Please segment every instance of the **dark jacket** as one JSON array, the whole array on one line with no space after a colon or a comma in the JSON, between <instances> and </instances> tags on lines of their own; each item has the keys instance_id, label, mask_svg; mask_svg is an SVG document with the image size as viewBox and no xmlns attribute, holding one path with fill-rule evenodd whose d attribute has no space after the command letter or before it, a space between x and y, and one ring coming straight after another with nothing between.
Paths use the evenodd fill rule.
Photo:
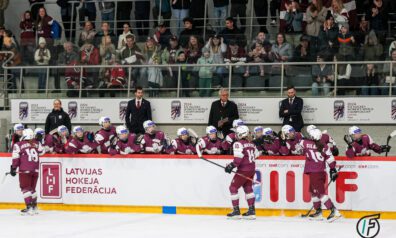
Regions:
<instances>
[{"instance_id":1,"label":"dark jacket","mask_svg":"<svg viewBox=\"0 0 396 238\"><path fill-rule=\"evenodd\" d=\"M246 38L244 34L234 25L234 27L233 29L225 28L218 34L222 37L223 37L224 41L225 44L229 45L230 41L233 40L241 47L245 47L247 44Z\"/></svg>"},{"instance_id":2,"label":"dark jacket","mask_svg":"<svg viewBox=\"0 0 396 238\"><path fill-rule=\"evenodd\" d=\"M292 104L289 104L289 98L287 98L281 101L281 105L279 111L279 117L283 118L283 125L289 125L293 127L299 133L304 125L304 124L302 116L303 103L303 99L299 97L295 97ZM285 110L288 110L288 112L284 113Z\"/></svg>"},{"instance_id":3,"label":"dark jacket","mask_svg":"<svg viewBox=\"0 0 396 238\"><path fill-rule=\"evenodd\" d=\"M208 125L211 125L215 127L220 131L222 131L223 135L225 136L231 132L230 130L232 127L232 123L234 120L239 118L239 115L237 105L232 101L227 101L225 107L222 106L220 100L217 100L212 103L209 118ZM218 127L218 122L224 118L228 118L228 121L224 123L222 127Z\"/></svg>"},{"instance_id":4,"label":"dark jacket","mask_svg":"<svg viewBox=\"0 0 396 238\"><path fill-rule=\"evenodd\" d=\"M136 134L144 134L145 131L143 127L143 122L147 120L152 120L152 118L150 102L144 99L142 99L141 106L139 110L136 106L136 99L133 99L128 102L126 114L125 118L126 122L126 125L130 132L132 132Z\"/></svg>"},{"instance_id":5,"label":"dark jacket","mask_svg":"<svg viewBox=\"0 0 396 238\"><path fill-rule=\"evenodd\" d=\"M59 126L63 125L67 127L69 131L70 134L71 132L71 121L69 115L61 108L62 109L58 111L52 110L52 112L47 115L45 126L45 133L47 134L54 129L55 129Z\"/></svg>"}]
</instances>

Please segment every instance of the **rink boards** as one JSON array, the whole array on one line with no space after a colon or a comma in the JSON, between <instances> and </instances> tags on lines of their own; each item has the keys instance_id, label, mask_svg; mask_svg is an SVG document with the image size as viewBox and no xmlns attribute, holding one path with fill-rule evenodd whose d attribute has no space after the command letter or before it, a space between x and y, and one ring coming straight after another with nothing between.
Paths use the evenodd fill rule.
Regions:
<instances>
[{"instance_id":1,"label":"rink boards","mask_svg":"<svg viewBox=\"0 0 396 238\"><path fill-rule=\"evenodd\" d=\"M40 165L41 172L37 188L42 209L69 210L137 212L195 214L224 214L226 208L230 208L230 197L228 188L233 176L225 173L222 169L194 156L150 155L111 156L106 155L52 155L41 158ZM328 193L338 208L343 210L346 217L360 217L364 213L382 212L384 218L396 219L396 190L393 183L396 179L396 157L368 157L351 160L341 157L337 157L338 165L342 167L338 180L329 187ZM303 174L304 164L304 157L287 157L265 156L256 161L256 178L262 185L254 185L258 215L294 215L312 206L309 190L309 178ZM23 201L18 185L18 178L8 176L4 184L0 184L0 208L8 208L17 206ZM0 176L8 171L11 163L10 154L2 153L0 157ZM224 166L232 160L230 156L207 156L207 158ZM246 207L243 190L240 190L241 207Z\"/></svg>"}]
</instances>

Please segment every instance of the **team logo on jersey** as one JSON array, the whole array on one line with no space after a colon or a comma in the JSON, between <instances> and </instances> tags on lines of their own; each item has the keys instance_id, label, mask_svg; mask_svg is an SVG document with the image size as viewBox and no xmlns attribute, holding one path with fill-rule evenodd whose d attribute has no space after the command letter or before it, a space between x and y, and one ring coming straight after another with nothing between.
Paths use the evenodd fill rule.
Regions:
<instances>
[{"instance_id":1,"label":"team logo on jersey","mask_svg":"<svg viewBox=\"0 0 396 238\"><path fill-rule=\"evenodd\" d=\"M396 120L396 100L392 100L391 109L391 118L394 120Z\"/></svg>"},{"instance_id":2,"label":"team logo on jersey","mask_svg":"<svg viewBox=\"0 0 396 238\"><path fill-rule=\"evenodd\" d=\"M72 119L77 117L78 105L76 101L70 101L68 104L68 114L71 120Z\"/></svg>"},{"instance_id":3,"label":"team logo on jersey","mask_svg":"<svg viewBox=\"0 0 396 238\"><path fill-rule=\"evenodd\" d=\"M28 112L29 106L28 102L20 102L19 105L19 119L22 120L26 119L28 116Z\"/></svg>"},{"instance_id":4,"label":"team logo on jersey","mask_svg":"<svg viewBox=\"0 0 396 238\"><path fill-rule=\"evenodd\" d=\"M345 113L345 104L343 100L337 100L335 101L334 102L334 109L333 116L336 121L344 119Z\"/></svg>"},{"instance_id":5,"label":"team logo on jersey","mask_svg":"<svg viewBox=\"0 0 396 238\"><path fill-rule=\"evenodd\" d=\"M172 120L175 120L179 118L181 114L181 101L177 100L171 102L171 116Z\"/></svg>"},{"instance_id":6,"label":"team logo on jersey","mask_svg":"<svg viewBox=\"0 0 396 238\"><path fill-rule=\"evenodd\" d=\"M119 119L123 121L125 119L127 108L128 102L126 101L121 101L119 104Z\"/></svg>"},{"instance_id":7,"label":"team logo on jersey","mask_svg":"<svg viewBox=\"0 0 396 238\"><path fill-rule=\"evenodd\" d=\"M379 218L380 220L380 214L374 214L372 215L366 216L361 218L358 222L356 226L357 231L360 237L365 238L372 238L376 237L379 233L380 229Z\"/></svg>"},{"instance_id":8,"label":"team logo on jersey","mask_svg":"<svg viewBox=\"0 0 396 238\"><path fill-rule=\"evenodd\" d=\"M61 183L62 185L61 176L61 165L60 163L50 162L43 162L40 164L41 180L41 192L40 194L42 199L60 199L62 196L62 188Z\"/></svg>"}]
</instances>

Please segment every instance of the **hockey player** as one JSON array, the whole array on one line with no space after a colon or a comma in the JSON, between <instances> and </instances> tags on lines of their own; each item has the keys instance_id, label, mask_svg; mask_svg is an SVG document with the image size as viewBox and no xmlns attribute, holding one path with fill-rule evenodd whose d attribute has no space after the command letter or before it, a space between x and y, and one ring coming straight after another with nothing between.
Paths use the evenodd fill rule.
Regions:
<instances>
[{"instance_id":1,"label":"hockey player","mask_svg":"<svg viewBox=\"0 0 396 238\"><path fill-rule=\"evenodd\" d=\"M263 131L263 154L266 155L279 155L280 145L280 140L275 133L271 128L264 128Z\"/></svg>"},{"instance_id":2,"label":"hockey player","mask_svg":"<svg viewBox=\"0 0 396 238\"><path fill-rule=\"evenodd\" d=\"M232 154L232 146L233 144L236 140L236 136L235 132L237 128L238 127L245 124L244 123L243 120L239 119L237 119L233 121L233 128L230 130L233 130L233 132L229 133L226 137L222 144L223 151L227 154Z\"/></svg>"},{"instance_id":3,"label":"hockey player","mask_svg":"<svg viewBox=\"0 0 396 238\"><path fill-rule=\"evenodd\" d=\"M144 130L145 128L145 133L142 140L141 139L141 144L142 150L146 152L144 153L155 154L159 154L165 152L165 150L169 144L168 145L167 139L165 136L164 132L156 130L156 126L154 122L150 120L148 120L143 123Z\"/></svg>"},{"instance_id":4,"label":"hockey player","mask_svg":"<svg viewBox=\"0 0 396 238\"><path fill-rule=\"evenodd\" d=\"M264 152L263 143L264 145L263 130L264 128L262 126L258 126L253 129L253 138L254 138L252 142L255 144L260 153L262 153Z\"/></svg>"},{"instance_id":5,"label":"hockey player","mask_svg":"<svg viewBox=\"0 0 396 238\"><path fill-rule=\"evenodd\" d=\"M11 152L13 149L14 144L15 144L20 141L21 141L22 133L23 135L24 125L19 123L17 124L15 124L13 128L14 133L11 136L11 144L9 149L7 149Z\"/></svg>"},{"instance_id":6,"label":"hockey player","mask_svg":"<svg viewBox=\"0 0 396 238\"><path fill-rule=\"evenodd\" d=\"M237 141L233 145L233 151L234 159L231 163L226 166L225 170L228 174L232 172L233 168L237 167L237 173L241 174L249 178L253 179L255 174L255 159L259 156L259 152L254 144L248 141L247 139L249 135L249 128L243 124L236 129L236 135ZM243 218L250 219L255 219L255 195L252 186L253 186L252 181L242 177L236 174L233 179L229 188L231 194L231 198L233 207L233 211L227 215L228 218L235 219L240 219L241 217L239 206L239 198L238 191L240 187L243 187L246 197L249 208L247 212L241 215Z\"/></svg>"},{"instance_id":7,"label":"hockey player","mask_svg":"<svg viewBox=\"0 0 396 238\"><path fill-rule=\"evenodd\" d=\"M21 190L22 191L26 207L25 209L21 210L21 215L32 215L37 213L37 199L36 186L39 175L39 157L43 155L45 152L41 144L34 140L34 134L33 130L28 128L28 129L23 130L21 141L14 144L12 154L12 164L10 168L10 174L14 177L17 173L17 168L19 168L19 182Z\"/></svg>"},{"instance_id":8,"label":"hockey player","mask_svg":"<svg viewBox=\"0 0 396 238\"><path fill-rule=\"evenodd\" d=\"M94 141L94 134L91 132L85 132L82 126L75 126L73 129L73 136L72 138L66 146L65 149L65 153L70 154L87 154L96 153L96 149L97 145Z\"/></svg>"},{"instance_id":9,"label":"hockey player","mask_svg":"<svg viewBox=\"0 0 396 238\"><path fill-rule=\"evenodd\" d=\"M128 154L139 153L141 149L140 146L135 143L136 141L136 136L134 133L130 133L126 127L124 126L117 126L116 128L117 138L118 138L116 142L111 145L109 150L109 154L113 155L118 154L124 155Z\"/></svg>"},{"instance_id":10,"label":"hockey player","mask_svg":"<svg viewBox=\"0 0 396 238\"><path fill-rule=\"evenodd\" d=\"M217 136L217 129L213 126L209 126L207 127L206 128L206 136L203 137L199 139L196 148L197 153L200 152L203 154L208 154L213 155L218 154L222 154L222 142Z\"/></svg>"},{"instance_id":11,"label":"hockey player","mask_svg":"<svg viewBox=\"0 0 396 238\"><path fill-rule=\"evenodd\" d=\"M99 153L104 154L108 154L109 149L111 144L113 144L115 139L116 139L117 134L116 133L116 129L111 123L110 117L104 116L99 119L99 124L102 128L100 130L96 132L94 141L97 143L98 147L97 149Z\"/></svg>"},{"instance_id":12,"label":"hockey player","mask_svg":"<svg viewBox=\"0 0 396 238\"><path fill-rule=\"evenodd\" d=\"M331 200L326 194L325 187L327 174L326 173L326 162L330 168L330 178L333 182L338 178L338 173L335 167L336 163L331 151L327 144L322 144L321 140L322 136L322 132L318 129L312 129L309 133L310 139L303 139L299 144L306 158L305 164L304 173L309 175L310 181L310 191L312 196L313 204L315 211L314 213L309 215L310 218L317 219L322 219L322 212L321 205L324 204L327 209L331 210L331 212L327 219L329 221L340 217L341 215L334 205Z\"/></svg>"},{"instance_id":13,"label":"hockey player","mask_svg":"<svg viewBox=\"0 0 396 238\"><path fill-rule=\"evenodd\" d=\"M390 151L391 147L387 145L379 145L375 143L374 142L370 136L366 134L363 134L361 129L357 126L353 126L349 128L349 134L344 136L344 141L347 143L348 147L346 152L346 156L349 158L353 158L356 156L370 156L372 151L379 154Z\"/></svg>"},{"instance_id":14,"label":"hockey player","mask_svg":"<svg viewBox=\"0 0 396 238\"><path fill-rule=\"evenodd\" d=\"M45 146L45 150L51 153L61 154L65 153L65 146L66 148L68 142L72 139L66 126L62 125L58 127L56 132L55 133L46 135L44 141Z\"/></svg>"},{"instance_id":15,"label":"hockey player","mask_svg":"<svg viewBox=\"0 0 396 238\"><path fill-rule=\"evenodd\" d=\"M292 126L288 125L284 125L281 130L280 135L280 143L281 145L279 150L280 154L285 156L288 155L302 155L302 153L301 149L298 145L302 139L303 137L301 133L300 132L296 132L294 128Z\"/></svg>"},{"instance_id":16,"label":"hockey player","mask_svg":"<svg viewBox=\"0 0 396 238\"><path fill-rule=\"evenodd\" d=\"M339 155L339 151L336 145L336 143L333 139L327 132L328 131L322 131L322 134L321 143L324 144L328 145L334 156L338 156ZM310 130L317 129L319 129L314 125L309 125L306 130L309 136L309 134Z\"/></svg>"},{"instance_id":17,"label":"hockey player","mask_svg":"<svg viewBox=\"0 0 396 238\"><path fill-rule=\"evenodd\" d=\"M177 138L171 141L171 145L169 149L166 151L170 154L186 154L190 155L192 154L196 154L196 150L195 146L197 141L197 138L193 138L190 134L188 130L185 128L179 128L177 131Z\"/></svg>"}]
</instances>

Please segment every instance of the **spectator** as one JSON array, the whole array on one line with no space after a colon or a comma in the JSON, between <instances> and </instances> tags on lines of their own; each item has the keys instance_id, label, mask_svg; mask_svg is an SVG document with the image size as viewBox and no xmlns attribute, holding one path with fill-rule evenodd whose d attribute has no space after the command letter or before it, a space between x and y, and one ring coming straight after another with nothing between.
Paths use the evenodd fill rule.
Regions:
<instances>
[{"instance_id":1,"label":"spectator","mask_svg":"<svg viewBox=\"0 0 396 238\"><path fill-rule=\"evenodd\" d=\"M69 67L65 69L65 78L66 84L68 89L66 93L67 97L78 97L80 92L80 88L86 88L86 70L81 73L81 69L78 65L77 67L78 62L77 60L73 60L66 66L70 66ZM81 92L82 96L86 97L87 93L87 91L85 90Z\"/></svg>"},{"instance_id":2,"label":"spectator","mask_svg":"<svg viewBox=\"0 0 396 238\"><path fill-rule=\"evenodd\" d=\"M95 0L85 0L81 2L82 5L80 9L79 10L79 16L80 24L82 25L86 20L85 18L87 17L89 21L93 23L93 28L95 28L95 24L94 23L96 19L96 3L93 1Z\"/></svg>"},{"instance_id":3,"label":"spectator","mask_svg":"<svg viewBox=\"0 0 396 238\"><path fill-rule=\"evenodd\" d=\"M329 64L317 64L312 66L312 77L313 81L312 88L312 95L314 96L318 96L319 94L319 88L322 88L324 95L328 95L330 92L330 88L333 83L334 79L333 70L332 66ZM317 58L317 62L325 62L325 56L323 55L318 55Z\"/></svg>"},{"instance_id":4,"label":"spectator","mask_svg":"<svg viewBox=\"0 0 396 238\"><path fill-rule=\"evenodd\" d=\"M259 63L263 63L267 55L262 43L260 42L255 43L254 49L253 46L250 51L248 53L248 57L247 61L250 62ZM264 65L259 65L260 76L263 77L264 77ZM249 77L250 75L250 69L248 69L252 66L247 66L246 69L244 76L245 77Z\"/></svg>"},{"instance_id":5,"label":"spectator","mask_svg":"<svg viewBox=\"0 0 396 238\"><path fill-rule=\"evenodd\" d=\"M99 49L94 46L91 42L88 42L83 45L80 49L80 64L83 65L99 65L100 63L100 54ZM98 82L97 81L99 70L96 68L87 68L83 70L86 75L86 79L88 84L93 86L96 87Z\"/></svg>"},{"instance_id":6,"label":"spectator","mask_svg":"<svg viewBox=\"0 0 396 238\"><path fill-rule=\"evenodd\" d=\"M213 63L216 64L224 64L224 55L227 51L227 47L222 37L215 35L209 39L205 47L209 49L210 50L210 54L213 59ZM223 83L224 75L226 74L226 70L225 67L221 66L217 66L215 70L215 76L216 76L213 80L212 85L214 85L214 87L220 87Z\"/></svg>"},{"instance_id":7,"label":"spectator","mask_svg":"<svg viewBox=\"0 0 396 238\"><path fill-rule=\"evenodd\" d=\"M191 0L172 0L172 14L174 17L176 21L177 35L180 33L183 19L184 19L189 16L189 11L191 3Z\"/></svg>"},{"instance_id":8,"label":"spectator","mask_svg":"<svg viewBox=\"0 0 396 238\"><path fill-rule=\"evenodd\" d=\"M133 7L133 2L131 1L118 1L120 2L116 2L117 20L117 31L116 29L117 35L119 35L123 34L124 30L124 25L129 22L131 18L131 14Z\"/></svg>"},{"instance_id":9,"label":"spectator","mask_svg":"<svg viewBox=\"0 0 396 238\"><path fill-rule=\"evenodd\" d=\"M87 43L95 43L96 32L91 21L86 21L84 25L84 27L80 34L78 42L78 44L80 47Z\"/></svg>"},{"instance_id":10,"label":"spectator","mask_svg":"<svg viewBox=\"0 0 396 238\"><path fill-rule=\"evenodd\" d=\"M224 38L224 43L229 46L229 42L232 40L236 41L239 46L241 47L245 47L247 43L245 37L245 36L234 24L234 20L232 17L228 17L225 21L226 22L225 27L220 33L219 35Z\"/></svg>"},{"instance_id":11,"label":"spectator","mask_svg":"<svg viewBox=\"0 0 396 238\"><path fill-rule=\"evenodd\" d=\"M195 26L198 31L202 32L206 29L203 29L204 25L205 12L205 8L206 0L191 0L190 8L189 12L189 16L194 19L195 19Z\"/></svg>"},{"instance_id":12,"label":"spectator","mask_svg":"<svg viewBox=\"0 0 396 238\"><path fill-rule=\"evenodd\" d=\"M160 48L152 37L148 37L144 46L143 51L144 64L146 64L150 65L154 64L158 65L160 62ZM141 68L140 74L141 74L140 80L142 80L140 84L138 85L143 85L145 86L151 83L147 80L151 79L151 82L156 82L156 84L160 84L162 80L162 75L160 71L158 73L159 68L149 67L147 68ZM150 70L150 74L151 78L148 77L148 73ZM151 92L150 91L150 96L152 96ZM151 69L155 69L156 70L151 70Z\"/></svg>"},{"instance_id":13,"label":"spectator","mask_svg":"<svg viewBox=\"0 0 396 238\"><path fill-rule=\"evenodd\" d=\"M354 46L355 40L353 36L349 31L349 25L344 23L341 27L340 33L338 35L338 53L336 56L338 61L345 61L354 60L355 58L355 51Z\"/></svg>"},{"instance_id":14,"label":"spectator","mask_svg":"<svg viewBox=\"0 0 396 238\"><path fill-rule=\"evenodd\" d=\"M51 58L51 53L47 46L45 38L41 37L39 39L39 47L36 49L34 57L36 65L41 66L48 66ZM47 73L47 69L43 68L44 69L38 69L38 86L39 92L41 92L40 90L44 90L46 87Z\"/></svg>"},{"instance_id":15,"label":"spectator","mask_svg":"<svg viewBox=\"0 0 396 238\"><path fill-rule=\"evenodd\" d=\"M156 0L154 1L155 5L152 10L154 22L154 27L157 27L160 22L156 21L156 19L159 19L160 14L163 18L163 22L162 24L167 28L171 27L170 26L170 20L172 16L170 1ZM161 13L159 12L161 9Z\"/></svg>"},{"instance_id":16,"label":"spectator","mask_svg":"<svg viewBox=\"0 0 396 238\"><path fill-rule=\"evenodd\" d=\"M268 33L268 31L266 27L267 23L268 11L268 1L254 1L254 6L255 16L257 20L258 24L260 28L259 29L260 32Z\"/></svg>"},{"instance_id":17,"label":"spectator","mask_svg":"<svg viewBox=\"0 0 396 238\"><path fill-rule=\"evenodd\" d=\"M33 63L33 59L35 44L34 22L32 18L31 13L30 11L26 11L23 15L22 20L20 23L20 30L21 28L20 39L21 53L23 61L26 65L32 65Z\"/></svg>"},{"instance_id":18,"label":"spectator","mask_svg":"<svg viewBox=\"0 0 396 238\"><path fill-rule=\"evenodd\" d=\"M213 73L215 69L215 67L211 66L202 66L200 67L196 67L196 69L199 73L198 72L199 78L199 88L200 88L199 92L199 96L202 97L209 97L211 96L211 92L210 88L212 87L212 83ZM204 47L203 49L202 47L202 56L199 58L197 63L198 65L213 64L213 59L211 56L210 51L208 48Z\"/></svg>"},{"instance_id":19,"label":"spectator","mask_svg":"<svg viewBox=\"0 0 396 238\"><path fill-rule=\"evenodd\" d=\"M53 40L51 36L51 26L53 23L53 18L47 15L46 9L43 7L42 6L39 10L38 16L35 27L36 31L36 34L38 38L43 37L45 40L48 47L49 48L51 49L53 44Z\"/></svg>"},{"instance_id":20,"label":"spectator","mask_svg":"<svg viewBox=\"0 0 396 238\"><path fill-rule=\"evenodd\" d=\"M13 53L14 55L9 54L5 53L0 55L0 60L3 62L8 59L7 66L11 66L16 67L22 64L22 57L19 51L17 46L12 39L12 34L9 30L5 30L5 35L3 40L3 44L1 48L2 51L9 51ZM7 89L13 90L9 92L14 93L15 93L17 88L17 79L22 80L21 76L20 74L20 70L18 69L9 69L9 74L10 72L12 76L8 78ZM24 90L24 82L22 81L21 84L21 90Z\"/></svg>"},{"instance_id":21,"label":"spectator","mask_svg":"<svg viewBox=\"0 0 396 238\"><path fill-rule=\"evenodd\" d=\"M114 33L110 28L110 26L108 22L102 22L101 27L101 31L97 32L95 36L95 46L98 47L103 42L103 38L107 36L109 36L111 40L111 42L114 46L117 44L116 37Z\"/></svg>"},{"instance_id":22,"label":"spectator","mask_svg":"<svg viewBox=\"0 0 396 238\"><path fill-rule=\"evenodd\" d=\"M60 12L64 29L65 31L65 35L66 39L71 41L75 39L76 27L77 6L80 4L76 3L69 3L72 1L66 0L57 0L57 4L60 8Z\"/></svg>"},{"instance_id":23,"label":"spectator","mask_svg":"<svg viewBox=\"0 0 396 238\"><path fill-rule=\"evenodd\" d=\"M364 61L376 61L383 60L383 56L382 58L384 52L382 44L379 43L376 35L374 31L370 31L370 33L366 36L365 41L365 42L362 48L359 48L362 50L362 54Z\"/></svg>"},{"instance_id":24,"label":"spectator","mask_svg":"<svg viewBox=\"0 0 396 238\"><path fill-rule=\"evenodd\" d=\"M335 24L333 15L332 15L329 10L328 13L326 17L326 21L324 23L323 27L321 27L319 34L319 38L320 52L325 55L332 58L333 58L337 51L338 39L339 27Z\"/></svg>"},{"instance_id":25,"label":"spectator","mask_svg":"<svg viewBox=\"0 0 396 238\"><path fill-rule=\"evenodd\" d=\"M161 62L164 64L175 64L177 61L177 57L179 52L184 50L179 46L178 41L176 36L172 36L169 40L169 42L166 48L164 48L161 54ZM169 69L164 72L164 76L167 75L171 78L173 82L177 82L178 78L178 69L177 67L173 67L171 68L167 68Z\"/></svg>"},{"instance_id":26,"label":"spectator","mask_svg":"<svg viewBox=\"0 0 396 238\"><path fill-rule=\"evenodd\" d=\"M191 74L188 70L187 66L182 66L180 70L181 71L180 74L181 80L180 78L181 84L181 93L183 97L190 97L190 92L188 88L191 86L189 86L189 82L191 75ZM179 51L177 54L177 62L175 63L185 65L187 64L187 59L186 55L184 51Z\"/></svg>"},{"instance_id":27,"label":"spectator","mask_svg":"<svg viewBox=\"0 0 396 238\"><path fill-rule=\"evenodd\" d=\"M286 40L293 48L297 46L298 44L303 31L302 24L303 18L303 14L300 10L300 7L297 1L292 1L291 4L286 4L287 9L285 16L286 25L285 34Z\"/></svg>"},{"instance_id":28,"label":"spectator","mask_svg":"<svg viewBox=\"0 0 396 238\"><path fill-rule=\"evenodd\" d=\"M395 95L396 93L396 83L395 79L396 73L396 49L392 50L390 60L391 62L392 60L392 78L390 75L390 64L387 63L383 65L384 80L381 81L382 86L381 90L381 94L384 95L389 95L389 92L390 82L392 82L392 91L391 89L392 95Z\"/></svg>"},{"instance_id":29,"label":"spectator","mask_svg":"<svg viewBox=\"0 0 396 238\"><path fill-rule=\"evenodd\" d=\"M114 2L109 1L99 0L98 5L99 5L99 9L101 13L101 18L102 22L108 22L111 30L112 29L114 28L114 18L115 6Z\"/></svg>"},{"instance_id":30,"label":"spectator","mask_svg":"<svg viewBox=\"0 0 396 238\"><path fill-rule=\"evenodd\" d=\"M191 36L196 36L198 35L198 31L196 30L194 26L194 22L193 18L187 17L183 19L184 26L184 30L180 32L179 39L179 43L181 46L181 47L185 48L187 47Z\"/></svg>"},{"instance_id":31,"label":"spectator","mask_svg":"<svg viewBox=\"0 0 396 238\"><path fill-rule=\"evenodd\" d=\"M245 72L245 67L241 66L242 65L246 62L247 58L245 57L247 56L245 51L244 48L240 47L235 41L230 41L224 58L224 62L228 64L235 64L232 68L232 75L238 76L242 76Z\"/></svg>"},{"instance_id":32,"label":"spectator","mask_svg":"<svg viewBox=\"0 0 396 238\"><path fill-rule=\"evenodd\" d=\"M147 71L147 74L148 86L150 90L150 97L158 97L159 95L159 90L163 85L163 76L161 70L161 68L157 67L149 67ZM161 62L160 61L160 57L158 53L154 53L150 59L149 64L158 66Z\"/></svg>"},{"instance_id":33,"label":"spectator","mask_svg":"<svg viewBox=\"0 0 396 238\"><path fill-rule=\"evenodd\" d=\"M66 126L69 131L71 131L71 123L69 115L64 111L62 107L62 103L60 99L55 99L53 103L53 109L51 113L49 113L46 119L45 126L45 134L48 134L56 132L58 127L62 125Z\"/></svg>"},{"instance_id":34,"label":"spectator","mask_svg":"<svg viewBox=\"0 0 396 238\"><path fill-rule=\"evenodd\" d=\"M350 86L353 86L352 79L351 81L351 76L352 68L350 64L338 64L337 67L337 71L338 71L336 75L337 85L337 95L345 95L346 90L350 90Z\"/></svg>"},{"instance_id":35,"label":"spectator","mask_svg":"<svg viewBox=\"0 0 396 238\"><path fill-rule=\"evenodd\" d=\"M341 0L332 0L330 11L332 15L334 18L334 22L340 27L343 25L349 25L349 16L348 11L344 8L343 1Z\"/></svg>"},{"instance_id":36,"label":"spectator","mask_svg":"<svg viewBox=\"0 0 396 238\"><path fill-rule=\"evenodd\" d=\"M213 102L211 106L209 118L208 125L213 125L217 130L222 132L223 136L226 137L231 131L233 121L239 118L239 115L237 106L234 102L229 100L229 94L227 88L221 88L219 91L219 95L220 99Z\"/></svg>"},{"instance_id":37,"label":"spectator","mask_svg":"<svg viewBox=\"0 0 396 238\"><path fill-rule=\"evenodd\" d=\"M125 48L126 42L126 36L131 35L133 35L130 28L130 24L126 22L126 23L123 24L123 29L122 34L119 35L118 40L117 51L119 52L123 52L121 51Z\"/></svg>"},{"instance_id":38,"label":"spectator","mask_svg":"<svg viewBox=\"0 0 396 238\"><path fill-rule=\"evenodd\" d=\"M315 56L319 49L319 38L320 29L322 28L325 21L326 20L327 8L323 7L322 0L313 0L311 4L309 6L306 12L306 23L307 21L306 29L306 33L310 38L310 42L311 50Z\"/></svg>"},{"instance_id":39,"label":"spectator","mask_svg":"<svg viewBox=\"0 0 396 238\"><path fill-rule=\"evenodd\" d=\"M111 56L116 54L116 49L114 45L111 40L110 36L107 35L107 36L102 37L102 41L100 45L99 46L99 51L101 59L102 65L108 65L112 58L113 57Z\"/></svg>"},{"instance_id":40,"label":"spectator","mask_svg":"<svg viewBox=\"0 0 396 238\"><path fill-rule=\"evenodd\" d=\"M99 93L99 97L104 97L106 92L108 91L110 95L110 97L115 97L116 90L117 91L122 91L125 86L127 81L127 77L123 68L118 66L119 65L116 60L116 56L112 54L112 57L110 61L109 60L109 65L113 65L114 67L109 68L105 68L103 72L105 72L101 75L101 79L102 79Z\"/></svg>"},{"instance_id":41,"label":"spectator","mask_svg":"<svg viewBox=\"0 0 396 238\"><path fill-rule=\"evenodd\" d=\"M294 87L295 86L288 86L287 89L287 98L281 101L281 103L279 111L279 117L283 118L283 122L282 125L289 125L293 127L297 132L301 132L301 130L304 126L304 122L302 116L303 103L303 99L299 97L296 96L296 91Z\"/></svg>"},{"instance_id":42,"label":"spectator","mask_svg":"<svg viewBox=\"0 0 396 238\"><path fill-rule=\"evenodd\" d=\"M376 66L373 64L368 64L362 69L365 73L364 77L360 79L360 83L362 84L361 89L361 95L367 96L370 95L380 95L380 75L378 71Z\"/></svg>"},{"instance_id":43,"label":"spectator","mask_svg":"<svg viewBox=\"0 0 396 238\"><path fill-rule=\"evenodd\" d=\"M300 39L300 44L295 48L293 57L293 61L296 62L309 62L313 61L314 57L312 56L314 56L312 52L311 44L309 36L303 35L302 35Z\"/></svg>"},{"instance_id":44,"label":"spectator","mask_svg":"<svg viewBox=\"0 0 396 238\"><path fill-rule=\"evenodd\" d=\"M270 43L267 38L266 35L266 33L262 32L258 32L254 40L253 40L251 45L250 46L251 49L256 46L255 45L256 43L260 43L264 46L266 46L270 45Z\"/></svg>"},{"instance_id":45,"label":"spectator","mask_svg":"<svg viewBox=\"0 0 396 238\"><path fill-rule=\"evenodd\" d=\"M31 8L30 12L32 13L32 18L34 22L37 19L39 10L40 8L44 7L44 4L41 4L45 2L45 0L29 0L29 1Z\"/></svg>"},{"instance_id":46,"label":"spectator","mask_svg":"<svg viewBox=\"0 0 396 238\"><path fill-rule=\"evenodd\" d=\"M248 2L248 0L231 0L231 5L230 16L236 19L237 16L239 16L240 26L240 30L243 35L245 33L246 25L246 6ZM234 22L234 23L236 27L236 22Z\"/></svg>"},{"instance_id":47,"label":"spectator","mask_svg":"<svg viewBox=\"0 0 396 238\"><path fill-rule=\"evenodd\" d=\"M145 0L147 1L135 1L135 14L136 26L139 38L140 37L147 37L149 33L149 29L150 9L150 1Z\"/></svg>"},{"instance_id":48,"label":"spectator","mask_svg":"<svg viewBox=\"0 0 396 238\"><path fill-rule=\"evenodd\" d=\"M145 132L144 128L143 127L143 122L144 122L148 120L152 120L152 115L150 102L143 98L144 93L142 87L138 86L135 89L135 99L129 101L128 104L125 118L126 122L126 125L130 132L137 134L144 134Z\"/></svg>"},{"instance_id":49,"label":"spectator","mask_svg":"<svg viewBox=\"0 0 396 238\"><path fill-rule=\"evenodd\" d=\"M65 66L70 65L71 61L75 61L75 62L79 60L79 56L72 43L73 42L65 42L63 45L64 51L58 55L57 64L60 66ZM65 70L62 68L57 68L56 71L54 79L54 84L55 92L60 92L60 77L65 75Z\"/></svg>"},{"instance_id":50,"label":"spectator","mask_svg":"<svg viewBox=\"0 0 396 238\"><path fill-rule=\"evenodd\" d=\"M277 35L276 44L275 42L272 46L273 60L276 62L287 62L291 60L293 53L293 49L291 45L287 42L285 40L285 35L282 33L278 33Z\"/></svg>"},{"instance_id":51,"label":"spectator","mask_svg":"<svg viewBox=\"0 0 396 238\"><path fill-rule=\"evenodd\" d=\"M217 32L220 32L221 28L224 27L223 23L225 18L227 17L228 13L229 0L213 0L213 15L215 19L215 27L217 28Z\"/></svg>"},{"instance_id":52,"label":"spectator","mask_svg":"<svg viewBox=\"0 0 396 238\"><path fill-rule=\"evenodd\" d=\"M124 50L122 51L121 56L121 63L124 65L137 65L141 64L144 59L142 52L139 47L135 44L135 38L133 35L130 35L126 36L126 46ZM132 68L132 81L137 82L139 75L139 68Z\"/></svg>"},{"instance_id":53,"label":"spectator","mask_svg":"<svg viewBox=\"0 0 396 238\"><path fill-rule=\"evenodd\" d=\"M185 50L187 59L187 62L190 64L195 64L201 56L202 52L201 53L202 46L199 42L197 37L195 36L190 36L188 44Z\"/></svg>"},{"instance_id":54,"label":"spectator","mask_svg":"<svg viewBox=\"0 0 396 238\"><path fill-rule=\"evenodd\" d=\"M371 29L375 31L381 43L385 43L386 31L387 31L390 5L389 1L377 0L372 0L372 4L370 5L368 10L366 14L370 23Z\"/></svg>"},{"instance_id":55,"label":"spectator","mask_svg":"<svg viewBox=\"0 0 396 238\"><path fill-rule=\"evenodd\" d=\"M355 42L357 49L358 49L364 46L366 38L366 37L370 32L370 25L365 15L363 16L362 16L360 20L358 29L354 32L354 36L356 43Z\"/></svg>"},{"instance_id":56,"label":"spectator","mask_svg":"<svg viewBox=\"0 0 396 238\"><path fill-rule=\"evenodd\" d=\"M171 32L164 23L160 23L158 26L158 30L154 33L154 36L153 36L157 44L160 44L161 48L161 49L165 49L168 46L170 38L173 36Z\"/></svg>"}]
</instances>

